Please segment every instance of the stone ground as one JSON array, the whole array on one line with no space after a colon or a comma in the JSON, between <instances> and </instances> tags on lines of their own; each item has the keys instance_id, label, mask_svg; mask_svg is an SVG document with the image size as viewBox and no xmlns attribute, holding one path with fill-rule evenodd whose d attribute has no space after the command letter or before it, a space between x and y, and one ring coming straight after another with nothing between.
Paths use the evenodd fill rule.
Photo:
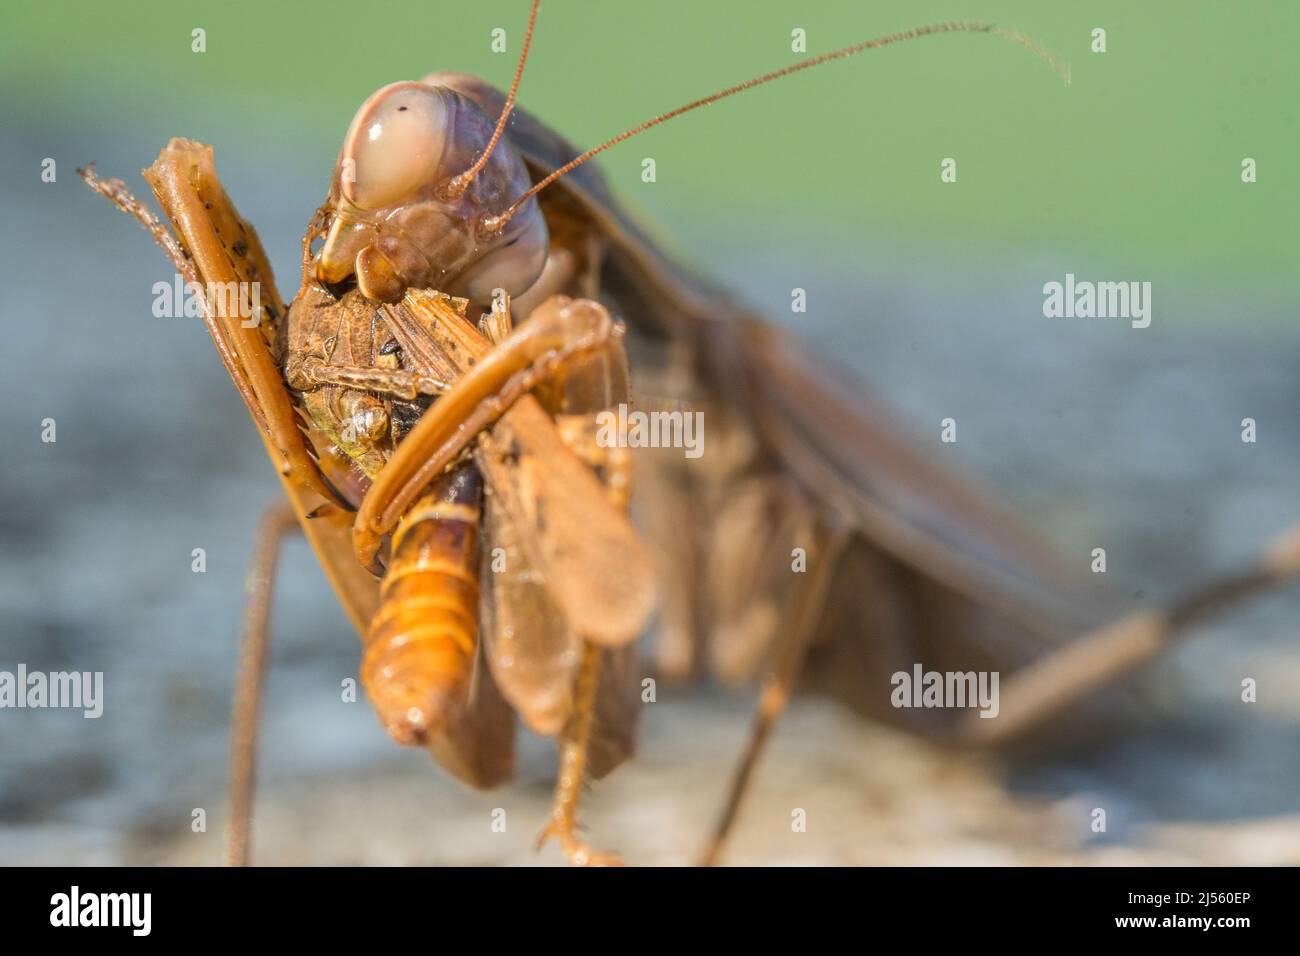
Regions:
<instances>
[{"instance_id":1,"label":"stone ground","mask_svg":"<svg viewBox=\"0 0 1300 956\"><path fill-rule=\"evenodd\" d=\"M1274 803L1265 813L1194 819L1161 818L1160 796L1138 778L1159 772L1167 786L1191 780L1199 805L1230 808L1240 788L1265 790L1248 779L1260 772L1258 747L1239 737L1236 748L1183 746L1180 756L1158 734L1091 761L1069 762L1045 771L1017 772L987 761L935 751L905 736L864 724L822 703L796 704L766 760L727 858L736 865L1104 865L1261 864L1294 865L1300 861L1300 814ZM562 862L558 849L533 850L533 839L545 821L550 791L550 749L534 740L515 785L489 795L470 794L434 770L421 754L395 755L377 747L371 761L328 772L289 774L271 768L259 805L255 849L258 862L292 865L547 865ZM747 709L737 701L667 699L651 709L641 758L589 793L586 814L591 839L637 865L682 865L696 856L719 804L725 773L746 727ZM68 801L44 810L41 819L0 829L6 863L209 864L219 859L220 797L213 790L209 833L191 833L184 786L159 795L138 784L124 829L101 825L92 800ZM1090 832L1091 809L1106 806L1110 834ZM793 810L805 810L806 832L792 832ZM496 810L505 810L505 832L493 831Z\"/></svg>"}]
</instances>

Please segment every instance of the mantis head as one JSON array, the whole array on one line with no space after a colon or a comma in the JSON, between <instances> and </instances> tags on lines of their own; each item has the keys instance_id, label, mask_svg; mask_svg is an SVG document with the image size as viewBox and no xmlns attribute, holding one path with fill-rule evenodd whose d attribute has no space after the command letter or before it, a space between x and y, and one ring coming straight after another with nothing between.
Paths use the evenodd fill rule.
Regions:
<instances>
[{"instance_id":1,"label":"mantis head","mask_svg":"<svg viewBox=\"0 0 1300 956\"><path fill-rule=\"evenodd\" d=\"M382 87L362 104L347 130L334 172L328 203L328 231L314 265L318 280L339 284L355 274L358 289L371 301L398 301L408 288L430 288L479 303L490 301L494 289L500 288L515 297L534 284L546 261L550 242L544 217L532 197L502 220L502 216L532 184L523 161L507 142L494 142L494 123L471 100L450 89L418 82L399 82Z\"/></svg>"}]
</instances>

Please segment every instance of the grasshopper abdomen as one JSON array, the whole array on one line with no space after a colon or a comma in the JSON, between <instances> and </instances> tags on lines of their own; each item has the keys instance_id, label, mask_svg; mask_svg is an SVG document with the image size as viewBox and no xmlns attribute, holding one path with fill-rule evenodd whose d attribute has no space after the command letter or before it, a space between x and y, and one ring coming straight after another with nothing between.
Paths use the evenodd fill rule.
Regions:
<instances>
[{"instance_id":1,"label":"grasshopper abdomen","mask_svg":"<svg viewBox=\"0 0 1300 956\"><path fill-rule=\"evenodd\" d=\"M380 606L365 635L361 677L367 693L389 733L400 743L415 744L437 732L456 716L466 697L478 638L478 583L481 480L473 466L463 466L439 478L405 515L393 536L391 556L381 587Z\"/></svg>"}]
</instances>

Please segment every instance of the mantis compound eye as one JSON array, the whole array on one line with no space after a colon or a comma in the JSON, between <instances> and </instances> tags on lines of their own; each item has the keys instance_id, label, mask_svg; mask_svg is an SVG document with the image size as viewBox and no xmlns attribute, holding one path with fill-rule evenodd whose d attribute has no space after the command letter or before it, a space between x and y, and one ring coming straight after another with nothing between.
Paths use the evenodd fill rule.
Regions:
<instances>
[{"instance_id":1,"label":"mantis compound eye","mask_svg":"<svg viewBox=\"0 0 1300 956\"><path fill-rule=\"evenodd\" d=\"M422 84L403 82L385 86L368 98L355 115L346 135L340 156L339 185L343 198L360 210L375 210L400 203L416 194L427 181L438 173L447 141L448 107L439 90Z\"/></svg>"}]
</instances>

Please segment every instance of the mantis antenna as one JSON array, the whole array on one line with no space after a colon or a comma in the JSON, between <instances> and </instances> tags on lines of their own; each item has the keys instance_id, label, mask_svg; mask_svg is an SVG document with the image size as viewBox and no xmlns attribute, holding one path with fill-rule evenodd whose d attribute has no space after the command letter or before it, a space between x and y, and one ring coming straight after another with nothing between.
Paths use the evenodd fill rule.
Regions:
<instances>
[{"instance_id":1,"label":"mantis antenna","mask_svg":"<svg viewBox=\"0 0 1300 956\"><path fill-rule=\"evenodd\" d=\"M511 204L503 213L482 219L479 230L487 237L499 232L526 201L560 178L604 151L638 134L676 117L769 82L838 59L846 58L862 52L927 36L953 32L984 33L1002 37L1023 46L1053 68L1068 86L1070 81L1068 68L1030 38L1012 29L998 27L989 23L964 21L933 24L871 39L808 59L726 88L662 114L621 133L582 154L536 183ZM515 90L513 86L501 122L511 108Z\"/></svg>"},{"instance_id":2,"label":"mantis antenna","mask_svg":"<svg viewBox=\"0 0 1300 956\"><path fill-rule=\"evenodd\" d=\"M474 164L448 181L444 188L444 192L448 198L454 199L462 195L486 164L503 133L506 124L513 108L515 99L529 51L541 0L533 0L529 19L515 75L503 108L489 143Z\"/></svg>"}]
</instances>

